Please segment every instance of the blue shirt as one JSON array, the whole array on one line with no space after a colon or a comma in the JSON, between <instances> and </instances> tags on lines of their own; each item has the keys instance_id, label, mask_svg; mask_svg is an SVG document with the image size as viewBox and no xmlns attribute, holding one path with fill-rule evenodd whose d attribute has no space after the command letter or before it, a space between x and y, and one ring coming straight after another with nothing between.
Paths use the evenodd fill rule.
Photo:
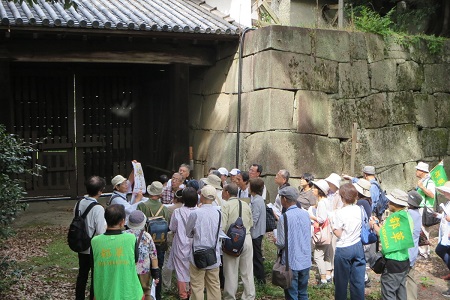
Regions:
<instances>
[{"instance_id":1,"label":"blue shirt","mask_svg":"<svg viewBox=\"0 0 450 300\"><path fill-rule=\"evenodd\" d=\"M370 182L371 184L370 191L372 203L371 211L374 211L376 207L379 200L380 192L379 184L375 179L371 179ZM352 183L356 183L359 179L355 177L353 178L352 179ZM368 215L369 217L371 216L369 215Z\"/></svg>"},{"instance_id":2,"label":"blue shirt","mask_svg":"<svg viewBox=\"0 0 450 300\"><path fill-rule=\"evenodd\" d=\"M419 250L418 251L419 244L418 246L421 229L422 221L422 220L421 216L418 210L419 209L409 209L408 212L412 219L414 227L413 228L413 235L414 247L408 249L409 254L410 266L414 266Z\"/></svg>"},{"instance_id":3,"label":"blue shirt","mask_svg":"<svg viewBox=\"0 0 450 300\"><path fill-rule=\"evenodd\" d=\"M298 207L294 204L288 208L286 212L288 226L288 230L287 234L289 243L288 247L289 263L291 269L297 271L303 270L311 267L311 225L308 212ZM277 226L277 239L276 244L279 249L284 248L285 244L284 221L284 215L282 215L279 220ZM282 263L285 264L284 250L283 252Z\"/></svg>"}]
</instances>

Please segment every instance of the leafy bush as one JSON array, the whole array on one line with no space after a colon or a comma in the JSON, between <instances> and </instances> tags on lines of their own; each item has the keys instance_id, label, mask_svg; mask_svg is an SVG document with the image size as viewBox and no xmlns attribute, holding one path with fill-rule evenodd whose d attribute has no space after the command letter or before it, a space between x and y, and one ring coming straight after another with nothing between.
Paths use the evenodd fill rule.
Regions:
<instances>
[{"instance_id":1,"label":"leafy bush","mask_svg":"<svg viewBox=\"0 0 450 300\"><path fill-rule=\"evenodd\" d=\"M385 16L381 16L376 12L372 10L365 6L361 6L356 8L355 9L355 16L353 21L356 28L361 31L375 33L384 36L391 34L392 32L391 25L392 27L393 22L391 18L392 13L393 15L394 9L388 12Z\"/></svg>"}]
</instances>

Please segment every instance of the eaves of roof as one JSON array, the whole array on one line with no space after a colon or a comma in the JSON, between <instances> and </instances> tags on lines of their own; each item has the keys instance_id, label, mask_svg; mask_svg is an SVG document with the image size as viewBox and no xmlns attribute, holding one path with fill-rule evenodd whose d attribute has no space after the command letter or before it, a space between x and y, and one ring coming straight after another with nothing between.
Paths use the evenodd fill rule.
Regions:
<instances>
[{"instance_id":1,"label":"eaves of roof","mask_svg":"<svg viewBox=\"0 0 450 300\"><path fill-rule=\"evenodd\" d=\"M83 29L83 31L93 29L109 31L148 32L156 32L193 34L237 36L244 28L227 15L220 12L215 8L208 5L203 1L199 0L79 0L77 10L73 7L66 10L60 2L49 3L44 0L39 0L31 6L25 2L17 3L0 0L0 28L7 26L11 28L32 29L59 28L69 30Z\"/></svg>"}]
</instances>

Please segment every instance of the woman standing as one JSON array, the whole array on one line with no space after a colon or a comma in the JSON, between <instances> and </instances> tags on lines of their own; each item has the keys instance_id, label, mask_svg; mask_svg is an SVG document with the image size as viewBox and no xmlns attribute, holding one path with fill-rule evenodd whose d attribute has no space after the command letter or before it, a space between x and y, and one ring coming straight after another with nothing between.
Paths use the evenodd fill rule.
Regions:
<instances>
[{"instance_id":1,"label":"woman standing","mask_svg":"<svg viewBox=\"0 0 450 300\"><path fill-rule=\"evenodd\" d=\"M198 199L196 190L191 187L186 187L182 193L182 198L184 202L184 206L174 210L171 219L169 227L172 232L173 232L174 236L168 262L167 268L171 270L175 269L177 278L177 286L180 299L189 299L190 295L190 288L189 284L190 280L189 267L189 256L192 245L192 238L187 238L185 227L190 214L196 207L197 201Z\"/></svg>"},{"instance_id":2,"label":"woman standing","mask_svg":"<svg viewBox=\"0 0 450 300\"><path fill-rule=\"evenodd\" d=\"M337 238L334 262L335 288L335 300L347 300L347 288L350 283L350 299L364 299L364 283L366 260L365 262L364 250L360 239L362 225L361 210L362 208L356 204L358 197L358 190L350 183L340 186L339 193L343 202L343 208L336 210L333 220L333 232Z\"/></svg>"},{"instance_id":3,"label":"woman standing","mask_svg":"<svg viewBox=\"0 0 450 300\"><path fill-rule=\"evenodd\" d=\"M439 243L435 250L436 254L441 258L450 270L450 241L449 237L450 229L450 215L446 213L450 212L450 201L446 201L445 208L442 214L440 215L441 219L439 230ZM436 190L444 195L446 199L450 200L450 181L447 181L444 186L436 187ZM450 297L450 289L441 294L446 297Z\"/></svg>"},{"instance_id":4,"label":"woman standing","mask_svg":"<svg viewBox=\"0 0 450 300\"><path fill-rule=\"evenodd\" d=\"M326 195L328 194L329 188L328 183L324 180L319 180L317 181L313 181L313 192L314 196L318 199L317 207L315 216L309 216L314 222L314 227L324 226L322 225L328 221L329 202ZM332 266L331 262L332 258L330 257L332 253L331 248L331 240L326 243L322 244L316 243L314 247L314 260L319 270L320 276L320 280L319 285L331 283L331 276Z\"/></svg>"}]
</instances>

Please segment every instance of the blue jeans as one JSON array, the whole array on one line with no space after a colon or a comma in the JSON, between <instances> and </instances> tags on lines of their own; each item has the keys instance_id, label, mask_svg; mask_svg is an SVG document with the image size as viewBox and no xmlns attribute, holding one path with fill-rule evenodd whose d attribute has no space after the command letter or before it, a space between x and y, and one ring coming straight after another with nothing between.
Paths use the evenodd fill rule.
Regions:
<instances>
[{"instance_id":1,"label":"blue jeans","mask_svg":"<svg viewBox=\"0 0 450 300\"><path fill-rule=\"evenodd\" d=\"M306 268L308 269L298 270L292 270L293 276L292 282L290 288L284 290L285 294L285 299L288 300L308 300L308 296L307 289L309 277L309 272L310 268Z\"/></svg>"},{"instance_id":2,"label":"blue jeans","mask_svg":"<svg viewBox=\"0 0 450 300\"><path fill-rule=\"evenodd\" d=\"M335 296L335 300L347 300L347 287L350 282L350 299L364 299L364 289L365 287L364 282L366 263L362 243L359 242L355 244L347 247L337 247L335 252L334 265Z\"/></svg>"},{"instance_id":3,"label":"blue jeans","mask_svg":"<svg viewBox=\"0 0 450 300\"><path fill-rule=\"evenodd\" d=\"M448 268L449 270L450 268L450 246L446 246L439 243L436 248L435 251L438 256L442 259Z\"/></svg>"}]
</instances>

